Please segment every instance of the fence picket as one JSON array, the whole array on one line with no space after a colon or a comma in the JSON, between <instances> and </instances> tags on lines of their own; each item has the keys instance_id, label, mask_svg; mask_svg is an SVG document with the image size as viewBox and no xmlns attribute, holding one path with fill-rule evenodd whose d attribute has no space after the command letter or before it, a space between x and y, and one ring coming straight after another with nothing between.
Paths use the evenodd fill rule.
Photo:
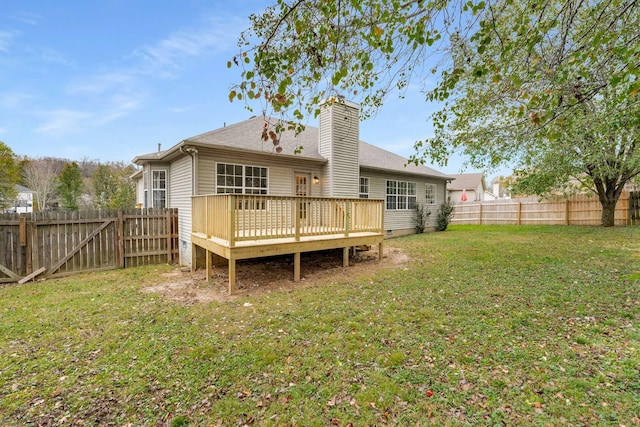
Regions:
<instances>
[{"instance_id":1,"label":"fence picket","mask_svg":"<svg viewBox=\"0 0 640 427\"><path fill-rule=\"evenodd\" d=\"M176 263L178 258L177 209L136 209L115 211L42 212L23 214L0 214L0 267L0 283L15 281L45 267L48 275L60 276L85 271L127 267L160 263Z\"/></svg>"},{"instance_id":2,"label":"fence picket","mask_svg":"<svg viewBox=\"0 0 640 427\"><path fill-rule=\"evenodd\" d=\"M585 195L576 195L566 199L539 200L535 198L507 199L494 201L476 202L468 204L461 202L455 204L453 216L451 220L451 224L496 224L533 225L537 224L558 225L600 225L602 209L598 198ZM629 225L634 224L630 217L631 193L625 192L621 196L616 206L615 225Z\"/></svg>"}]
</instances>

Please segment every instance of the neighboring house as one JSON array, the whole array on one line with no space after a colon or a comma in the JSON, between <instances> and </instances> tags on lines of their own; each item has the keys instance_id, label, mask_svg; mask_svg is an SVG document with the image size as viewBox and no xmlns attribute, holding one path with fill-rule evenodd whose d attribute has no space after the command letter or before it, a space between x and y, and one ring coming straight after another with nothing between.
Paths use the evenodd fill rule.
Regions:
<instances>
[{"instance_id":1,"label":"neighboring house","mask_svg":"<svg viewBox=\"0 0 640 427\"><path fill-rule=\"evenodd\" d=\"M275 196L297 196L337 198L384 199L384 233L387 237L416 233L416 204L423 204L431 214L428 218L427 228L435 227L438 206L446 201L446 185L451 177L430 168L408 164L404 158L359 140L359 105L350 102L322 105L319 128L307 126L305 130L295 137L291 131L284 132L280 138L281 154L276 154L271 140L263 141L261 137L265 124L265 117L253 117L248 120L185 139L169 149L134 157L133 162L141 168L131 176L136 181L137 203L140 208L167 207L178 208L181 264L191 265L192 251L192 195L231 194L251 194ZM293 154L297 146L302 146L301 154Z\"/></svg>"},{"instance_id":2,"label":"neighboring house","mask_svg":"<svg viewBox=\"0 0 640 427\"><path fill-rule=\"evenodd\" d=\"M35 192L21 185L16 185L15 188L17 195L16 199L12 202L10 206L6 207L4 211L10 213L28 213L33 212L33 208L34 196Z\"/></svg>"},{"instance_id":3,"label":"neighboring house","mask_svg":"<svg viewBox=\"0 0 640 427\"><path fill-rule=\"evenodd\" d=\"M493 200L497 199L487 188L485 178L483 173L465 173L463 174L451 175L454 180L447 188L448 198L452 203L460 203Z\"/></svg>"}]
</instances>

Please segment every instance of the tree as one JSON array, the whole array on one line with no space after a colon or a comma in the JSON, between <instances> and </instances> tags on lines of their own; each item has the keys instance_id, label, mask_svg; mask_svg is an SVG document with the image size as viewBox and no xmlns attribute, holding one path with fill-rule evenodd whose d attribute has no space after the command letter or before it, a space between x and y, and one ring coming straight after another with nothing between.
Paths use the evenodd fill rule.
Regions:
<instances>
[{"instance_id":1,"label":"tree","mask_svg":"<svg viewBox=\"0 0 640 427\"><path fill-rule=\"evenodd\" d=\"M253 26L239 38L240 53L227 65L241 67L241 83L231 88L230 100L260 100L264 108L300 122L309 114L317 114L319 100L343 94L361 103L366 116L378 109L391 89L405 90L410 83L422 83L428 101L437 102L442 108L432 118L436 134L416 143L415 163L429 158L443 165L455 151L467 155L472 166L490 168L506 163L517 166L520 190L542 194L573 178L580 179L596 193L603 207L602 225L613 225L613 210L625 183L640 174L637 145L639 132L640 48L640 4L634 0L595 1L563 0L432 1L408 0L278 1L277 5L250 17ZM436 88L428 87L427 73L440 74ZM286 128L276 125L276 132Z\"/></svg>"},{"instance_id":2,"label":"tree","mask_svg":"<svg viewBox=\"0 0 640 427\"><path fill-rule=\"evenodd\" d=\"M62 202L62 207L73 210L78 210L78 198L81 194L82 186L83 183L80 168L76 162L72 162L66 164L58 178L59 184L58 189Z\"/></svg>"},{"instance_id":3,"label":"tree","mask_svg":"<svg viewBox=\"0 0 640 427\"><path fill-rule=\"evenodd\" d=\"M36 210L45 210L50 202L56 195L58 187L58 174L61 172L57 165L57 162L50 158L34 159L26 160L23 165L22 172L23 182L27 187L35 192L35 204Z\"/></svg>"},{"instance_id":4,"label":"tree","mask_svg":"<svg viewBox=\"0 0 640 427\"><path fill-rule=\"evenodd\" d=\"M133 172L132 168L124 166L120 164L108 165L99 164L93 177L94 201L95 207L102 209L120 209L133 208L135 204L135 189L134 184L130 177Z\"/></svg>"},{"instance_id":5,"label":"tree","mask_svg":"<svg viewBox=\"0 0 640 427\"><path fill-rule=\"evenodd\" d=\"M19 167L16 161L16 157L11 148L1 141L0 142L0 208L4 208L10 205L8 204L15 199L17 194L15 187L19 182Z\"/></svg>"},{"instance_id":6,"label":"tree","mask_svg":"<svg viewBox=\"0 0 640 427\"><path fill-rule=\"evenodd\" d=\"M452 46L454 71L445 75L439 88L430 94L430 99L449 102L435 118L437 133L425 151L448 144L462 148L475 164L492 165L508 160L515 162L518 179L513 187L516 192L544 195L559 188L569 190L573 179L596 193L603 208L601 222L603 226L614 226L614 210L624 185L640 173L640 152L636 147L640 139L640 71L640 6L634 2L590 2L549 0L541 2L496 3L487 9L475 35L467 40L454 40ZM447 92L454 91L453 99Z\"/></svg>"}]
</instances>

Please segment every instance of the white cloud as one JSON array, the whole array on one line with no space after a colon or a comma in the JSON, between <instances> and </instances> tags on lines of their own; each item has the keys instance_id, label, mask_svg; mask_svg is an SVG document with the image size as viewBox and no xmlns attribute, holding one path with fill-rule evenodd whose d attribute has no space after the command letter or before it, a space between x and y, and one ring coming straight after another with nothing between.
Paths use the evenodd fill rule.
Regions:
<instances>
[{"instance_id":1,"label":"white cloud","mask_svg":"<svg viewBox=\"0 0 640 427\"><path fill-rule=\"evenodd\" d=\"M63 134L74 131L80 124L94 126L104 125L128 115L142 107L146 98L143 94L150 89L154 79L164 79L173 77L186 67L185 62L207 56L212 56L235 44L237 30L243 23L237 18L222 19L217 17L205 20L197 28L176 31L153 44L135 49L132 54L126 57L127 62L118 68L104 68L100 71L86 76L78 76L67 84L67 93L71 95L82 96L83 106L89 103L99 106L91 110L91 114L65 109L50 111L48 121L37 130L44 132ZM184 108L175 108L176 112L184 111Z\"/></svg>"},{"instance_id":2,"label":"white cloud","mask_svg":"<svg viewBox=\"0 0 640 427\"><path fill-rule=\"evenodd\" d=\"M190 111L192 109L189 107L168 107L167 110L172 113L182 113Z\"/></svg>"},{"instance_id":3,"label":"white cloud","mask_svg":"<svg viewBox=\"0 0 640 427\"><path fill-rule=\"evenodd\" d=\"M41 16L33 13L26 12L22 12L11 16L11 19L26 24L34 26L37 25L39 20L40 20Z\"/></svg>"},{"instance_id":4,"label":"white cloud","mask_svg":"<svg viewBox=\"0 0 640 427\"><path fill-rule=\"evenodd\" d=\"M17 109L21 107L24 103L30 100L35 98L35 96L26 93L16 92L7 92L3 93L0 93L0 108L11 110Z\"/></svg>"},{"instance_id":5,"label":"white cloud","mask_svg":"<svg viewBox=\"0 0 640 427\"><path fill-rule=\"evenodd\" d=\"M98 125L103 125L118 119L119 118L125 116L139 108L141 104L141 96L135 96L115 95L111 101L111 105L103 112L99 114L99 116L95 122Z\"/></svg>"},{"instance_id":6,"label":"white cloud","mask_svg":"<svg viewBox=\"0 0 640 427\"><path fill-rule=\"evenodd\" d=\"M44 47L46 48L28 49L31 53L45 63L54 64L69 65L73 65L73 61L69 59L61 52L54 49L48 48Z\"/></svg>"},{"instance_id":7,"label":"white cloud","mask_svg":"<svg viewBox=\"0 0 640 427\"><path fill-rule=\"evenodd\" d=\"M238 19L232 19L210 18L200 28L196 29L178 31L159 41L155 45L142 47L133 52L133 56L141 59L143 63L142 73L162 73L169 76L176 70L180 69L184 60L204 55L210 55L223 50L234 43L239 25Z\"/></svg>"},{"instance_id":8,"label":"white cloud","mask_svg":"<svg viewBox=\"0 0 640 427\"><path fill-rule=\"evenodd\" d=\"M8 52L11 41L15 36L15 33L13 32L4 31L0 31L0 52Z\"/></svg>"},{"instance_id":9,"label":"white cloud","mask_svg":"<svg viewBox=\"0 0 640 427\"><path fill-rule=\"evenodd\" d=\"M54 136L62 136L73 133L76 133L86 127L87 121L91 116L91 114L86 112L66 109L59 109L43 112L42 114L45 118L45 122L35 130L41 133L45 133Z\"/></svg>"},{"instance_id":10,"label":"white cloud","mask_svg":"<svg viewBox=\"0 0 640 427\"><path fill-rule=\"evenodd\" d=\"M73 82L67 87L70 94L102 94L122 87L134 82L135 77L131 71L122 70L124 71L117 71L102 73Z\"/></svg>"}]
</instances>

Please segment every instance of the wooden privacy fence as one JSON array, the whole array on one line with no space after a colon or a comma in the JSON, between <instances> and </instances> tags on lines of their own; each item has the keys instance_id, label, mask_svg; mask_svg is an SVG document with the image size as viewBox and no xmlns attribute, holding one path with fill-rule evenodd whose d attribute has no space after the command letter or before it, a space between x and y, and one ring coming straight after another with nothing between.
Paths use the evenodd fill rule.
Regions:
<instances>
[{"instance_id":1,"label":"wooden privacy fence","mask_svg":"<svg viewBox=\"0 0 640 427\"><path fill-rule=\"evenodd\" d=\"M133 209L127 210L66 211L62 212L51 211L22 214L0 214L0 282L23 282L42 274L49 276L60 276L82 272L164 263L174 263L178 261L178 224L177 209Z\"/></svg>"},{"instance_id":2,"label":"wooden privacy fence","mask_svg":"<svg viewBox=\"0 0 640 427\"><path fill-rule=\"evenodd\" d=\"M455 204L453 216L451 220L451 224L495 224L532 225L536 224L563 225L600 225L602 208L597 196L577 195L566 199L539 200L535 198L513 199L490 201L479 203L459 203ZM621 196L616 206L615 215L615 225L629 225L640 224L640 210L634 207L634 203L638 204L639 193L631 193L625 192Z\"/></svg>"}]
</instances>

